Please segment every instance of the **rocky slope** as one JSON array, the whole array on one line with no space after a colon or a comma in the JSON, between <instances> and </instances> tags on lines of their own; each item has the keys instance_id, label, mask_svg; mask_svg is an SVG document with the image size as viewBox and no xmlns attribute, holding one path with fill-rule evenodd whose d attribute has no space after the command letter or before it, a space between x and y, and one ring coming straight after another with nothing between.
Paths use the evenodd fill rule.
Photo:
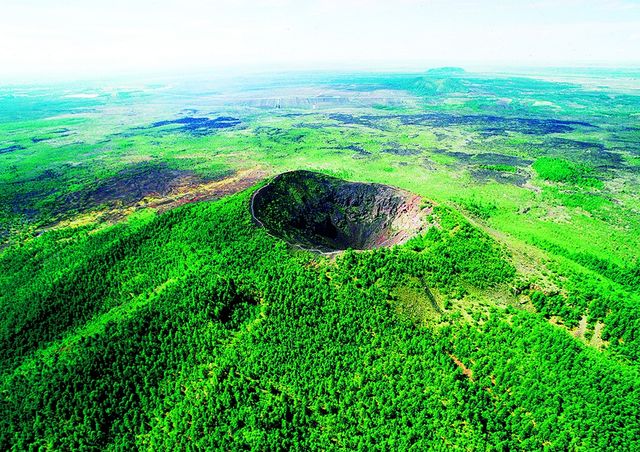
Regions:
<instances>
[{"instance_id":1,"label":"rocky slope","mask_svg":"<svg viewBox=\"0 0 640 452\"><path fill-rule=\"evenodd\" d=\"M425 228L424 217L430 211L430 207L424 208L421 197L388 185L351 182L309 171L293 171L277 175L272 182L255 192L252 201L253 217L272 234L302 248L329 252L347 249L368 249L402 243Z\"/></svg>"}]
</instances>

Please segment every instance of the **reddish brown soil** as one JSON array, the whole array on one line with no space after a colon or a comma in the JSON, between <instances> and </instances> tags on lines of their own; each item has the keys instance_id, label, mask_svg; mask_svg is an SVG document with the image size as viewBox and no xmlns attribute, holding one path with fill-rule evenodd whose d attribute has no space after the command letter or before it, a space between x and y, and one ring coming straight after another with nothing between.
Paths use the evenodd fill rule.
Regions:
<instances>
[{"instance_id":1,"label":"reddish brown soil","mask_svg":"<svg viewBox=\"0 0 640 452\"><path fill-rule=\"evenodd\" d=\"M459 368L461 368L463 374L467 377L472 381L474 381L473 376L473 371L465 366L456 356L452 354L448 354Z\"/></svg>"}]
</instances>

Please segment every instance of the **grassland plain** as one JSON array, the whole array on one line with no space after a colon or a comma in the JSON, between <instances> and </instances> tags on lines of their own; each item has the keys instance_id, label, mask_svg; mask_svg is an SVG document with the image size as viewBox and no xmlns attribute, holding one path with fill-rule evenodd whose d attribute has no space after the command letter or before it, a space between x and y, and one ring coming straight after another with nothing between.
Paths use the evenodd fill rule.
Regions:
<instances>
[{"instance_id":1,"label":"grassland plain","mask_svg":"<svg viewBox=\"0 0 640 452\"><path fill-rule=\"evenodd\" d=\"M442 446L512 448L624 449L638 439L638 359L640 352L640 110L639 73L603 71L569 79L557 72L522 75L468 73L450 68L418 74L305 74L212 82L0 88L0 307L2 311L2 448L185 447L188 437L198 447L369 448ZM289 248L251 223L246 202L252 190L230 196L271 175L298 169L314 170L343 179L391 184L433 201L433 229L394 249L351 252L331 260ZM50 393L51 382L64 390Z\"/></svg>"}]
</instances>

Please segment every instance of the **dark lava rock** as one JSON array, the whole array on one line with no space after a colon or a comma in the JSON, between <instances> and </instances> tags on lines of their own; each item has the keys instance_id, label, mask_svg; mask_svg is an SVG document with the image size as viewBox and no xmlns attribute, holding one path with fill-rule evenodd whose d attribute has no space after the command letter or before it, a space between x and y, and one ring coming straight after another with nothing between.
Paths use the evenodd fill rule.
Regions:
<instances>
[{"instance_id":1,"label":"dark lava rock","mask_svg":"<svg viewBox=\"0 0 640 452\"><path fill-rule=\"evenodd\" d=\"M434 149L433 152L437 154L453 157L462 162L472 164L496 165L527 166L529 165L534 161L510 155L495 153L472 153L452 151L448 151L445 149Z\"/></svg>"},{"instance_id":2,"label":"dark lava rock","mask_svg":"<svg viewBox=\"0 0 640 452\"><path fill-rule=\"evenodd\" d=\"M545 142L541 152L545 155L551 155L569 159L581 163L589 163L595 166L604 167L612 166L615 167L620 167L624 166L624 160L620 154L607 150L604 144L596 142L589 142L560 138L553 138Z\"/></svg>"},{"instance_id":3,"label":"dark lava rock","mask_svg":"<svg viewBox=\"0 0 640 452\"><path fill-rule=\"evenodd\" d=\"M169 125L180 125L180 130L196 135L205 135L215 130L238 126L241 122L239 119L231 117L222 116L212 119L205 117L186 117L173 120L168 120L156 122L151 125L152 128L161 127Z\"/></svg>"},{"instance_id":4,"label":"dark lava rock","mask_svg":"<svg viewBox=\"0 0 640 452\"><path fill-rule=\"evenodd\" d=\"M368 115L364 116L356 116L348 114L337 113L335 114L329 114L328 118L346 125L358 125L373 128L380 128L380 125L375 122L379 119L383 119L385 117L372 116Z\"/></svg>"},{"instance_id":5,"label":"dark lava rock","mask_svg":"<svg viewBox=\"0 0 640 452\"><path fill-rule=\"evenodd\" d=\"M25 148L24 146L20 145L12 145L2 148L0 148L0 154L8 153L20 150L24 150Z\"/></svg>"},{"instance_id":6,"label":"dark lava rock","mask_svg":"<svg viewBox=\"0 0 640 452\"><path fill-rule=\"evenodd\" d=\"M515 185L521 187L525 185L529 179L525 176L521 174L517 174L492 170L490 169L481 168L470 170L470 174L476 181L484 183L493 180L499 183Z\"/></svg>"},{"instance_id":7,"label":"dark lava rock","mask_svg":"<svg viewBox=\"0 0 640 452\"><path fill-rule=\"evenodd\" d=\"M302 248L325 252L330 252L348 249L368 249L401 243L425 228L424 216L431 210L421 208L421 197L397 188L381 184L350 182L322 174L308 171L294 171L277 175L271 183L254 192L251 206L254 219L272 234Z\"/></svg>"},{"instance_id":8,"label":"dark lava rock","mask_svg":"<svg viewBox=\"0 0 640 452\"><path fill-rule=\"evenodd\" d=\"M139 163L130 165L115 175L98 181L94 185L69 194L63 195L56 203L58 213L63 213L71 211L85 211L100 205L116 206L121 205L133 205L148 196L158 196L163 197L185 186L195 185L205 180L195 175L192 171L169 168L166 164Z\"/></svg>"},{"instance_id":9,"label":"dark lava rock","mask_svg":"<svg viewBox=\"0 0 640 452\"><path fill-rule=\"evenodd\" d=\"M482 114L466 115L459 115L439 112L437 113L409 114L399 115L395 114L389 115L363 115L357 116L346 114L331 114L329 118L347 125L360 125L372 128L384 129L379 121L388 120L394 120L403 125L437 127L464 126L476 128L483 137L506 135L510 131L531 135L545 135L555 133L568 133L579 127L588 128L596 128L592 124L580 121L515 117L506 117Z\"/></svg>"},{"instance_id":10,"label":"dark lava rock","mask_svg":"<svg viewBox=\"0 0 640 452\"><path fill-rule=\"evenodd\" d=\"M348 145L350 146L341 147L340 149L350 150L355 152L352 156L354 159L365 158L371 155L372 155L372 153L359 146L355 145Z\"/></svg>"},{"instance_id":11,"label":"dark lava rock","mask_svg":"<svg viewBox=\"0 0 640 452\"><path fill-rule=\"evenodd\" d=\"M419 149L415 149L404 147L398 144L394 143L389 143L389 147L381 149L381 152L400 156L407 156L418 155L423 152Z\"/></svg>"}]
</instances>

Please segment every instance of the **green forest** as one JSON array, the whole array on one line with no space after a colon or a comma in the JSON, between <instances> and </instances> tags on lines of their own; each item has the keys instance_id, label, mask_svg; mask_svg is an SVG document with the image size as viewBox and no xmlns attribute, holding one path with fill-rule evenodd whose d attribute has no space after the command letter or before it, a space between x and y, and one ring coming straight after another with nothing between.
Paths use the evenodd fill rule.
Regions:
<instances>
[{"instance_id":1,"label":"green forest","mask_svg":"<svg viewBox=\"0 0 640 452\"><path fill-rule=\"evenodd\" d=\"M408 73L292 73L231 78L135 79L44 85L0 86L0 451L293 450L633 451L640 449L640 101L638 70L582 69L487 73L448 67Z\"/></svg>"},{"instance_id":2,"label":"green forest","mask_svg":"<svg viewBox=\"0 0 640 452\"><path fill-rule=\"evenodd\" d=\"M333 260L291 249L255 225L249 211L250 190L221 200L183 206L159 216L145 212L109 228L52 232L2 253L0 287L2 314L0 448L19 450L307 450L311 449L416 450L443 448L514 450L633 449L640 435L639 419L640 381L636 367L625 362L637 358L637 315L622 291L600 301L598 282L576 278L567 300L533 291L532 299L541 313L571 317L589 302L593 315L608 316L606 335L622 343L613 353L601 353L574 340L568 332L523 309L493 307L467 323L451 304L468 292L518 284L507 250L450 208L433 209L440 226L400 246L359 252L348 251ZM416 311L401 289L436 291L448 302Z\"/></svg>"}]
</instances>

